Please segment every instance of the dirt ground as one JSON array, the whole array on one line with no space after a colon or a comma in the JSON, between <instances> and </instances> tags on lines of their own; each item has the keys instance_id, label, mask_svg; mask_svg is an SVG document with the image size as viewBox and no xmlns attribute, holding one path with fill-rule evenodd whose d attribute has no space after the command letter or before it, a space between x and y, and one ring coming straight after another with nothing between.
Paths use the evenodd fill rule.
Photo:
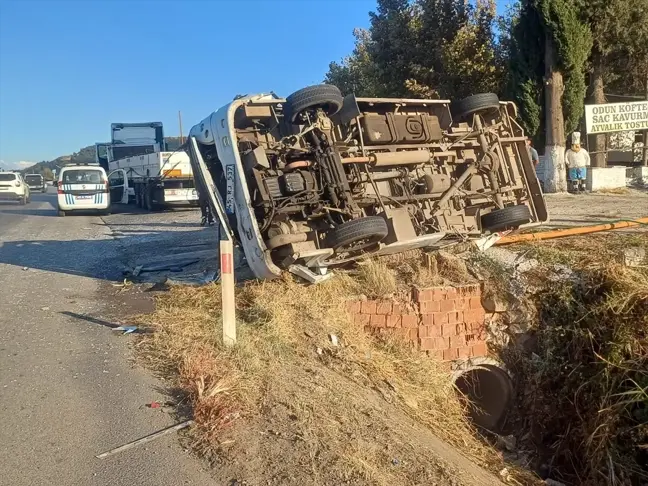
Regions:
<instances>
[{"instance_id":1,"label":"dirt ground","mask_svg":"<svg viewBox=\"0 0 648 486\"><path fill-rule=\"evenodd\" d=\"M648 217L648 190L629 189L618 194L612 193L600 192L576 195L566 193L562 194L545 194L550 220L547 226L556 228L589 225L612 222L620 220Z\"/></svg>"}]
</instances>

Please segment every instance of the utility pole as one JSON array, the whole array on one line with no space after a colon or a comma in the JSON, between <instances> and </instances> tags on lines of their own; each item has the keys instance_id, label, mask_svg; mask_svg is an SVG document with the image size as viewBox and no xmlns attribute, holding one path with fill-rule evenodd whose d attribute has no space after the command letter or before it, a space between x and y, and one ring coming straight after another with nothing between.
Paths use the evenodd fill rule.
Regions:
<instances>
[{"instance_id":1,"label":"utility pole","mask_svg":"<svg viewBox=\"0 0 648 486\"><path fill-rule=\"evenodd\" d=\"M184 143L183 134L182 119L181 115L181 111L178 111L179 126L180 136L180 144L182 144Z\"/></svg>"}]
</instances>

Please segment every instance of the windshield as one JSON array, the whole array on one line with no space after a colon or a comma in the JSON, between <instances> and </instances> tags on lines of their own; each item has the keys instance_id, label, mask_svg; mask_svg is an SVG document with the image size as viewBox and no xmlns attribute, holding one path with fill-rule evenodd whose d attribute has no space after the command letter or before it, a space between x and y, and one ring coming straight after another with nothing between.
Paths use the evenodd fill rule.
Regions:
<instances>
[{"instance_id":1,"label":"windshield","mask_svg":"<svg viewBox=\"0 0 648 486\"><path fill-rule=\"evenodd\" d=\"M4 174L0 174L0 181L12 181L16 179L16 174L6 173Z\"/></svg>"},{"instance_id":2,"label":"windshield","mask_svg":"<svg viewBox=\"0 0 648 486\"><path fill-rule=\"evenodd\" d=\"M43 179L41 175L26 175L25 178L27 182L41 182Z\"/></svg>"},{"instance_id":3,"label":"windshield","mask_svg":"<svg viewBox=\"0 0 648 486\"><path fill-rule=\"evenodd\" d=\"M102 172L99 170L77 169L79 170L68 170L64 172L62 178L62 182L66 184L78 183L101 184L102 182Z\"/></svg>"}]
</instances>

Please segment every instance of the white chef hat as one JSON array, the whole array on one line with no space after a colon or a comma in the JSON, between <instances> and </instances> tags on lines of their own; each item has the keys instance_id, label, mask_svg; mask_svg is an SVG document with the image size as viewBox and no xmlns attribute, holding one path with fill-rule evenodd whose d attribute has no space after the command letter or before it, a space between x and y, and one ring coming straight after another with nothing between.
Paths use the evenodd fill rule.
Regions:
<instances>
[{"instance_id":1,"label":"white chef hat","mask_svg":"<svg viewBox=\"0 0 648 486\"><path fill-rule=\"evenodd\" d=\"M580 137L581 133L576 131L572 133L572 145L580 145Z\"/></svg>"}]
</instances>

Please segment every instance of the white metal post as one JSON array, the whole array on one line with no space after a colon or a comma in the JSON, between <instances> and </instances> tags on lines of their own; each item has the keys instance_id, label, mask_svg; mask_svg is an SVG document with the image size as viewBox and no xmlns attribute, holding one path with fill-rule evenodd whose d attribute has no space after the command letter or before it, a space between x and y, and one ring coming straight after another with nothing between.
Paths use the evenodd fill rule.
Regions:
<instances>
[{"instance_id":1,"label":"white metal post","mask_svg":"<svg viewBox=\"0 0 648 486\"><path fill-rule=\"evenodd\" d=\"M224 346L231 346L236 344L236 324L235 315L236 311L235 302L235 284L233 258L233 244L231 239L220 239L220 256L221 276L222 302L223 340Z\"/></svg>"},{"instance_id":2,"label":"white metal post","mask_svg":"<svg viewBox=\"0 0 648 486\"><path fill-rule=\"evenodd\" d=\"M219 249L220 253L220 263L222 302L223 342L225 346L233 346L237 342L236 331L235 283L234 272L233 243L233 233L221 198L199 150L195 137L189 136L189 146L190 158L196 181L200 176L199 189L205 191L211 210L218 216L219 224L218 232L220 243Z\"/></svg>"}]
</instances>

